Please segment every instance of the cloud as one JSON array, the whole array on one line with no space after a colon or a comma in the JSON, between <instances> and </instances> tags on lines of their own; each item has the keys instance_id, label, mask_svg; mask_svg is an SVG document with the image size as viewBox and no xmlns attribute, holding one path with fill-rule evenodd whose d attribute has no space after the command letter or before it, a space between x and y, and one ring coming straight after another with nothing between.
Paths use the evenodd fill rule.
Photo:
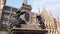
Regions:
<instances>
[{"instance_id":1,"label":"cloud","mask_svg":"<svg viewBox=\"0 0 60 34\"><path fill-rule=\"evenodd\" d=\"M47 0L50 2L60 2L60 0Z\"/></svg>"},{"instance_id":2,"label":"cloud","mask_svg":"<svg viewBox=\"0 0 60 34\"><path fill-rule=\"evenodd\" d=\"M32 10L33 12L37 12L38 14L38 6L39 6L41 10L43 8L41 6L47 1L45 0L34 0L34 2L32 4Z\"/></svg>"},{"instance_id":3,"label":"cloud","mask_svg":"<svg viewBox=\"0 0 60 34\"><path fill-rule=\"evenodd\" d=\"M48 5L46 6L49 10L50 9L60 10L60 4L55 4L53 5Z\"/></svg>"},{"instance_id":4,"label":"cloud","mask_svg":"<svg viewBox=\"0 0 60 34\"><path fill-rule=\"evenodd\" d=\"M46 6L47 9L51 11L53 16L58 17L56 16L60 16L60 4L55 4L53 5L49 6L51 5Z\"/></svg>"},{"instance_id":5,"label":"cloud","mask_svg":"<svg viewBox=\"0 0 60 34\"><path fill-rule=\"evenodd\" d=\"M59 16L60 16L60 3L59 5L60 0L34 0L33 4L32 2L32 9L33 7L32 11L35 12L39 13L38 12L38 4L40 8L41 11L44 7L45 8L49 10L47 11L51 11L53 16L56 16L54 17Z\"/></svg>"},{"instance_id":6,"label":"cloud","mask_svg":"<svg viewBox=\"0 0 60 34\"><path fill-rule=\"evenodd\" d=\"M46 1L47 0L42 0L38 3L40 4L44 4Z\"/></svg>"},{"instance_id":7,"label":"cloud","mask_svg":"<svg viewBox=\"0 0 60 34\"><path fill-rule=\"evenodd\" d=\"M58 0L47 0L51 2L56 2Z\"/></svg>"}]
</instances>

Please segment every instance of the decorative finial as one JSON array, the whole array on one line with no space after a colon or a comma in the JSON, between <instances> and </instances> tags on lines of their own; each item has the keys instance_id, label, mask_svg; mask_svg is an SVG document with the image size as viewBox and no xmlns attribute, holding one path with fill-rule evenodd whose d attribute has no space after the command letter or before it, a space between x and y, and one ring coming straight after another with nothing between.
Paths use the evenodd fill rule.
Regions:
<instances>
[{"instance_id":1,"label":"decorative finial","mask_svg":"<svg viewBox=\"0 0 60 34\"><path fill-rule=\"evenodd\" d=\"M38 11L40 14L40 9L38 4Z\"/></svg>"},{"instance_id":2,"label":"decorative finial","mask_svg":"<svg viewBox=\"0 0 60 34\"><path fill-rule=\"evenodd\" d=\"M23 3L26 4L27 4L27 0L23 0Z\"/></svg>"}]
</instances>

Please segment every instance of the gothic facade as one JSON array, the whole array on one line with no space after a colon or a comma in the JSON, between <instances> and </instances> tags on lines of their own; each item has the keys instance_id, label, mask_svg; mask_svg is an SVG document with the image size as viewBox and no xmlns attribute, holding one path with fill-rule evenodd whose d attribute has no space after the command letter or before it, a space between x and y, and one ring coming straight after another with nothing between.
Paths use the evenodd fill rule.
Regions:
<instances>
[{"instance_id":1,"label":"gothic facade","mask_svg":"<svg viewBox=\"0 0 60 34\"><path fill-rule=\"evenodd\" d=\"M43 19L47 30L48 30L48 34L56 34L60 33L59 31L60 27L59 29L60 23L59 19L54 18L47 9L43 9L42 13L41 14L41 15Z\"/></svg>"}]
</instances>

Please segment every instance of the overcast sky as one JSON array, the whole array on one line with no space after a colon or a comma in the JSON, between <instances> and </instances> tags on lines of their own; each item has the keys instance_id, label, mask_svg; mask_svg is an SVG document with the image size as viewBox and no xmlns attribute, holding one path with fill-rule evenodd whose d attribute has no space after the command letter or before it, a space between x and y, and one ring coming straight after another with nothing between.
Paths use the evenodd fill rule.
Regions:
<instances>
[{"instance_id":1,"label":"overcast sky","mask_svg":"<svg viewBox=\"0 0 60 34\"><path fill-rule=\"evenodd\" d=\"M54 17L59 17L60 15L60 0L28 0L28 4L32 6L32 12L34 12L38 13L38 5L40 9L40 11L44 8L48 9L48 11L50 11ZM7 0L6 5L14 7L19 8L22 6L23 0Z\"/></svg>"}]
</instances>

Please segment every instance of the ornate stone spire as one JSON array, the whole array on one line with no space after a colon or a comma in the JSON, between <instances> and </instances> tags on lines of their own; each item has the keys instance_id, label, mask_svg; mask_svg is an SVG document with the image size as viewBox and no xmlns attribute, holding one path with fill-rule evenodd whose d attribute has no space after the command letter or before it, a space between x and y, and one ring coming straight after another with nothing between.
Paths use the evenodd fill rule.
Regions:
<instances>
[{"instance_id":1,"label":"ornate stone spire","mask_svg":"<svg viewBox=\"0 0 60 34\"><path fill-rule=\"evenodd\" d=\"M38 11L40 14L40 9L38 5Z\"/></svg>"},{"instance_id":2,"label":"ornate stone spire","mask_svg":"<svg viewBox=\"0 0 60 34\"><path fill-rule=\"evenodd\" d=\"M23 0L23 3L26 4L27 4L27 0Z\"/></svg>"}]
</instances>

